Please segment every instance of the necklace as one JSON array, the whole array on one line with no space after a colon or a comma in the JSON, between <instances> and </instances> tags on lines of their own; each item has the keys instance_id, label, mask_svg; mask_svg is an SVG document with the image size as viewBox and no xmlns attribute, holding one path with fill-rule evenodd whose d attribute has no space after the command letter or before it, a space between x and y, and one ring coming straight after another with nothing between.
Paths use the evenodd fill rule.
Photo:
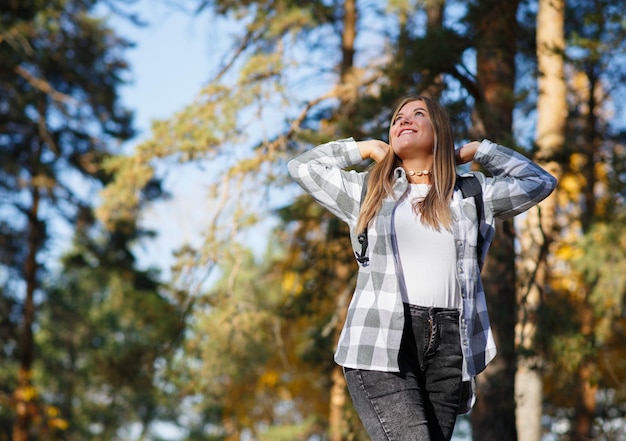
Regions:
<instances>
[{"instance_id":1,"label":"necklace","mask_svg":"<svg viewBox=\"0 0 626 441\"><path fill-rule=\"evenodd\" d=\"M432 176L432 170L428 170L414 171L410 170L406 173L410 176L425 176L431 174Z\"/></svg>"}]
</instances>

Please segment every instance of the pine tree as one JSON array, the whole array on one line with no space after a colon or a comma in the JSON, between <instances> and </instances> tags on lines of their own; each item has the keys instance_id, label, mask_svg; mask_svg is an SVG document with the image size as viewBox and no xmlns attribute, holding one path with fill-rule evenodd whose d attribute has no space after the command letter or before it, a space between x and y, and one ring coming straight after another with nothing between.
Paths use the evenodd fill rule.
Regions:
<instances>
[{"instance_id":1,"label":"pine tree","mask_svg":"<svg viewBox=\"0 0 626 441\"><path fill-rule=\"evenodd\" d=\"M41 383L40 357L48 348L39 348L36 341L48 332L41 325L60 326L55 322L40 322L40 317L51 317L49 309L56 289L43 281L54 278L54 262L63 246L62 234L65 228L75 232L93 221L93 201L98 190L110 180L110 175L102 170L103 161L113 154L113 146L133 135L130 112L121 106L118 99L118 88L127 66L120 53L130 44L115 35L102 20L93 16L94 1L63 0L55 2L3 1L0 34L0 187L3 218L0 239L3 243L2 264L4 281L3 304L12 309L8 323L10 341L4 342L4 353L10 366L3 401L11 404L10 414L3 414L4 432L17 441L24 441L65 427L64 419L54 416L57 408L49 399L47 385ZM137 236L136 223L116 224L126 246ZM123 255L127 250L111 237L107 245ZM151 182L142 189L141 201L148 199L148 187L158 191L158 186Z\"/></svg>"},{"instance_id":2,"label":"pine tree","mask_svg":"<svg viewBox=\"0 0 626 441\"><path fill-rule=\"evenodd\" d=\"M512 220L496 224L496 234L482 273L495 341L498 348L498 355L477 379L478 389L478 401L471 415L473 439L482 441L495 440L516 440L515 422L514 378L516 367L516 357L514 345L514 331L516 316L515 288L516 282L514 237L515 233ZM478 123L475 128L475 138L487 137L493 141L505 145L515 147L512 133L513 111L515 104L516 65L515 58L517 51L518 27L517 19L518 1L501 2L490 0L483 0L473 4L468 10L468 21L476 35L476 89L480 92L475 95Z\"/></svg>"},{"instance_id":3,"label":"pine tree","mask_svg":"<svg viewBox=\"0 0 626 441\"><path fill-rule=\"evenodd\" d=\"M525 217L519 233L522 259L518 267L519 279L519 319L516 332L518 356L518 368L516 376L516 415L518 440L523 441L540 441L542 432L543 400L543 361L537 342L539 316L543 298L547 293L549 282L548 250L557 230L555 226L557 191L538 206L532 208ZM567 117L566 88L564 66L564 36L565 2L540 1L536 21L536 53L538 68L537 81L538 85L536 142L537 148L536 157L538 163L559 179L561 175L561 165L559 161L564 147L565 127Z\"/></svg>"}]
</instances>

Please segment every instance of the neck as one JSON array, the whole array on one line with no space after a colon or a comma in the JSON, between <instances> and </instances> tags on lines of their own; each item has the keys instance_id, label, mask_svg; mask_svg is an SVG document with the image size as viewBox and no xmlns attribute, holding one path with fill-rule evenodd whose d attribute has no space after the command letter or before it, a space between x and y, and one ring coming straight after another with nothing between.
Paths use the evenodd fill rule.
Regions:
<instances>
[{"instance_id":1,"label":"neck","mask_svg":"<svg viewBox=\"0 0 626 441\"><path fill-rule=\"evenodd\" d=\"M433 171L432 160L430 163L424 162L418 162L415 161L411 162L404 162L403 167L405 171L410 182L415 183L430 183L432 178L432 169Z\"/></svg>"},{"instance_id":2,"label":"neck","mask_svg":"<svg viewBox=\"0 0 626 441\"><path fill-rule=\"evenodd\" d=\"M419 184L430 184L432 180L431 176L433 175L430 173L426 175L425 174L419 175L410 175L410 171L408 174L407 172L407 178L410 183Z\"/></svg>"},{"instance_id":3,"label":"neck","mask_svg":"<svg viewBox=\"0 0 626 441\"><path fill-rule=\"evenodd\" d=\"M434 155L430 153L415 153L405 158L401 158L403 167L408 170L417 170L432 169L434 161Z\"/></svg>"}]
</instances>

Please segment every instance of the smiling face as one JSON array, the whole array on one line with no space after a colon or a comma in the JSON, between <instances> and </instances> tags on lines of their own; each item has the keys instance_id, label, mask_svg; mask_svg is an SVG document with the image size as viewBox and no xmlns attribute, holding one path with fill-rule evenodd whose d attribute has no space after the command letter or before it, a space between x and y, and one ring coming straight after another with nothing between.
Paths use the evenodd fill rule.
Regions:
<instances>
[{"instance_id":1,"label":"smiling face","mask_svg":"<svg viewBox=\"0 0 626 441\"><path fill-rule=\"evenodd\" d=\"M398 157L404 160L419 156L426 154L433 154L435 139L435 135L426 104L421 100L414 100L403 105L393 117L389 131L389 136L391 147Z\"/></svg>"}]
</instances>

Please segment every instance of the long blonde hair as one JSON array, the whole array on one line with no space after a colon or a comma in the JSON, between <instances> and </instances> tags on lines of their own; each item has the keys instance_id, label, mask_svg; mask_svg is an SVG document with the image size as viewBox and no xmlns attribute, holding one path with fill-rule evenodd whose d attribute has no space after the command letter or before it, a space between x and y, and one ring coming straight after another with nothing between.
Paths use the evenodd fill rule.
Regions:
<instances>
[{"instance_id":1,"label":"long blonde hair","mask_svg":"<svg viewBox=\"0 0 626 441\"><path fill-rule=\"evenodd\" d=\"M421 201L413 203L413 209L415 213L420 215L422 223L438 231L442 228L450 230L452 223L452 217L449 204L453 194L456 176L454 148L454 142L451 125L447 112L440 104L427 97L419 95L408 95L398 100L390 121L394 121L401 108L408 103L415 101L420 101L424 103L429 114L434 134L434 159L432 179L433 184L425 198ZM388 195L395 197L393 190L394 174L395 169L402 166L402 161L395 153L391 147L384 159L373 164L369 172L367 194L363 202L357 224L357 232L363 232L371 220L375 217L381 206L384 198Z\"/></svg>"}]
</instances>

